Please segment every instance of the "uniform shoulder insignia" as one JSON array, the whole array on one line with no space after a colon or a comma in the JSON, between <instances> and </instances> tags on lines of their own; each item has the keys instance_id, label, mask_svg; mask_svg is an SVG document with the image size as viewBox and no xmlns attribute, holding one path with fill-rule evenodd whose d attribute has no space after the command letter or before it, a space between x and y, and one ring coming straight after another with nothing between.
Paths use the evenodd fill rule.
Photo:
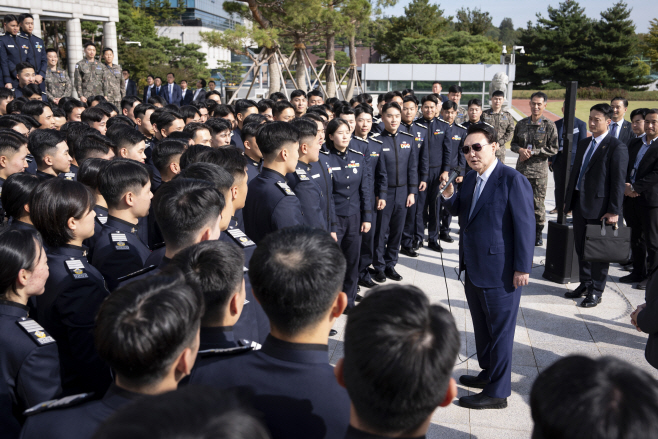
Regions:
<instances>
[{"instance_id":1,"label":"uniform shoulder insignia","mask_svg":"<svg viewBox=\"0 0 658 439\"><path fill-rule=\"evenodd\" d=\"M119 251L120 250L131 250L127 242L127 238L126 234L119 231L110 233L110 237L113 244L114 244L115 250Z\"/></svg>"},{"instance_id":2,"label":"uniform shoulder insignia","mask_svg":"<svg viewBox=\"0 0 658 439\"><path fill-rule=\"evenodd\" d=\"M83 393L79 394L73 395L59 399L52 400L40 403L24 411L24 416L29 416L50 410L72 407L89 400L93 398L94 393Z\"/></svg>"},{"instance_id":3,"label":"uniform shoulder insignia","mask_svg":"<svg viewBox=\"0 0 658 439\"><path fill-rule=\"evenodd\" d=\"M320 153L324 154L325 155L329 155L329 151L328 151L321 149L320 148Z\"/></svg>"},{"instance_id":4,"label":"uniform shoulder insignia","mask_svg":"<svg viewBox=\"0 0 658 439\"><path fill-rule=\"evenodd\" d=\"M287 184L288 183L281 182L277 182L277 185L282 191L286 196L296 196L296 195L290 188Z\"/></svg>"},{"instance_id":5,"label":"uniform shoulder insignia","mask_svg":"<svg viewBox=\"0 0 658 439\"><path fill-rule=\"evenodd\" d=\"M257 245L240 229L236 227L227 229L227 232L233 239L239 245L244 248L253 246Z\"/></svg>"},{"instance_id":6,"label":"uniform shoulder insignia","mask_svg":"<svg viewBox=\"0 0 658 439\"><path fill-rule=\"evenodd\" d=\"M252 341L244 339L241 339L237 341L240 346L248 346L252 348L254 350L260 350L262 346L262 345L254 341Z\"/></svg>"},{"instance_id":7,"label":"uniform shoulder insignia","mask_svg":"<svg viewBox=\"0 0 658 439\"><path fill-rule=\"evenodd\" d=\"M25 318L16 321L17 325L31 338L35 341L38 346L41 346L53 343L55 343L55 339L48 334L44 329L44 328L31 318Z\"/></svg>"},{"instance_id":8,"label":"uniform shoulder insignia","mask_svg":"<svg viewBox=\"0 0 658 439\"><path fill-rule=\"evenodd\" d=\"M371 135L370 139L373 140L374 140L374 136L375 137L381 136L381 133L375 133Z\"/></svg>"},{"instance_id":9,"label":"uniform shoulder insignia","mask_svg":"<svg viewBox=\"0 0 658 439\"><path fill-rule=\"evenodd\" d=\"M490 124L485 121L481 121L480 123L487 126L495 129L495 127L494 126Z\"/></svg>"},{"instance_id":10,"label":"uniform shoulder insignia","mask_svg":"<svg viewBox=\"0 0 658 439\"><path fill-rule=\"evenodd\" d=\"M89 277L85 270L84 265L81 260L77 259L71 259L64 261L67 268L74 280L79 280L86 279Z\"/></svg>"},{"instance_id":11,"label":"uniform shoulder insignia","mask_svg":"<svg viewBox=\"0 0 658 439\"><path fill-rule=\"evenodd\" d=\"M201 357L220 356L227 356L236 355L252 351L254 348L250 345L248 346L239 346L231 348L219 349L210 349L197 352Z\"/></svg>"},{"instance_id":12,"label":"uniform shoulder insignia","mask_svg":"<svg viewBox=\"0 0 658 439\"><path fill-rule=\"evenodd\" d=\"M455 123L455 125L461 128L467 130L465 129L467 128L462 125L458 123Z\"/></svg>"},{"instance_id":13,"label":"uniform shoulder insignia","mask_svg":"<svg viewBox=\"0 0 658 439\"><path fill-rule=\"evenodd\" d=\"M435 119L439 121L441 122L446 123L448 123L440 117L439 117Z\"/></svg>"},{"instance_id":14,"label":"uniform shoulder insignia","mask_svg":"<svg viewBox=\"0 0 658 439\"><path fill-rule=\"evenodd\" d=\"M382 144L383 144L383 141L375 139L376 138L370 137L369 140L371 140L377 143Z\"/></svg>"},{"instance_id":15,"label":"uniform shoulder insignia","mask_svg":"<svg viewBox=\"0 0 658 439\"><path fill-rule=\"evenodd\" d=\"M118 278L117 277L117 282L123 282L134 278L141 275L148 273L159 267L156 265L151 265L148 267L146 267L137 271Z\"/></svg>"},{"instance_id":16,"label":"uniform shoulder insignia","mask_svg":"<svg viewBox=\"0 0 658 439\"><path fill-rule=\"evenodd\" d=\"M411 134L403 131L399 131L399 133L404 134L411 137L415 137Z\"/></svg>"},{"instance_id":17,"label":"uniform shoulder insignia","mask_svg":"<svg viewBox=\"0 0 658 439\"><path fill-rule=\"evenodd\" d=\"M365 155L362 152L355 150L351 148L347 148L350 149L348 150L354 153L358 154L362 156Z\"/></svg>"},{"instance_id":18,"label":"uniform shoulder insignia","mask_svg":"<svg viewBox=\"0 0 658 439\"><path fill-rule=\"evenodd\" d=\"M422 128L426 129L428 128L424 125L418 122L415 122L416 125Z\"/></svg>"},{"instance_id":19,"label":"uniform shoulder insignia","mask_svg":"<svg viewBox=\"0 0 658 439\"><path fill-rule=\"evenodd\" d=\"M298 177L300 181L310 181L309 177L306 175L306 171L302 169L296 169L295 172Z\"/></svg>"}]
</instances>

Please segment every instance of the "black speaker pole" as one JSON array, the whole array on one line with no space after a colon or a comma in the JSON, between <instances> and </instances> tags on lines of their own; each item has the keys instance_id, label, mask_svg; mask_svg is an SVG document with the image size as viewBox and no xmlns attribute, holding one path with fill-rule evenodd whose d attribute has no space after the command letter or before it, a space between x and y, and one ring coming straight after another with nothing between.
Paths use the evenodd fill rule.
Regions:
<instances>
[{"instance_id":1,"label":"black speaker pole","mask_svg":"<svg viewBox=\"0 0 658 439\"><path fill-rule=\"evenodd\" d=\"M567 85L564 107L565 108L563 124L563 148L565 172L564 192L561 199L566 200L566 191L569 181L571 166L572 149L576 146L573 145L573 134L575 122L575 111L577 95L577 81L569 81ZM558 214L558 223L563 225L566 224L566 214L562 205L557 206Z\"/></svg>"}]
</instances>

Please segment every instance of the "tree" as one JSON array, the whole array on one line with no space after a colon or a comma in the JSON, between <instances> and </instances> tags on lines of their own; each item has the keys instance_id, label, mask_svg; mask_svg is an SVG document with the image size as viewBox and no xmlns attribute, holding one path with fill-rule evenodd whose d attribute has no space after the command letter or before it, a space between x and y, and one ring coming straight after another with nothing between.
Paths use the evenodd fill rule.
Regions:
<instances>
[{"instance_id":1,"label":"tree","mask_svg":"<svg viewBox=\"0 0 658 439\"><path fill-rule=\"evenodd\" d=\"M404 38L397 47L401 56L396 62L415 64L471 64L484 63L489 64L498 63L501 49L500 44L480 35L471 35L466 32L453 32L446 36L438 39L428 38Z\"/></svg>"},{"instance_id":2,"label":"tree","mask_svg":"<svg viewBox=\"0 0 658 439\"><path fill-rule=\"evenodd\" d=\"M470 33L472 35L484 35L492 26L492 20L489 12L484 12L479 8L474 8L471 12L470 8L462 8L457 11L457 22L454 27L458 31L462 31Z\"/></svg>"},{"instance_id":3,"label":"tree","mask_svg":"<svg viewBox=\"0 0 658 439\"><path fill-rule=\"evenodd\" d=\"M650 24L649 33L645 35L644 42L646 48L645 52L648 57L652 59L653 62L658 62L658 19L651 19Z\"/></svg>"},{"instance_id":4,"label":"tree","mask_svg":"<svg viewBox=\"0 0 658 439\"><path fill-rule=\"evenodd\" d=\"M244 73L244 69L242 63L238 62L220 61L218 64L219 71L224 77L229 84L236 84L240 82Z\"/></svg>"},{"instance_id":5,"label":"tree","mask_svg":"<svg viewBox=\"0 0 658 439\"><path fill-rule=\"evenodd\" d=\"M515 45L518 40L518 34L513 25L513 22L511 18L504 18L499 26L499 40L505 45L509 47Z\"/></svg>"}]
</instances>

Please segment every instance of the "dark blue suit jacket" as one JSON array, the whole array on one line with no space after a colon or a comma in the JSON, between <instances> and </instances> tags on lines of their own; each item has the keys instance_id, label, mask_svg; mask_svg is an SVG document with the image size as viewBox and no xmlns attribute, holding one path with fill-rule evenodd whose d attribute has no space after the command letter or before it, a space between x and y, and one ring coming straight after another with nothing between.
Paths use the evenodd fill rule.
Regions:
<instances>
[{"instance_id":1,"label":"dark blue suit jacket","mask_svg":"<svg viewBox=\"0 0 658 439\"><path fill-rule=\"evenodd\" d=\"M186 91L184 98L182 94L182 90L181 88L181 93L180 106L188 105L192 102L193 98L194 92L188 88Z\"/></svg>"},{"instance_id":2,"label":"dark blue suit jacket","mask_svg":"<svg viewBox=\"0 0 658 439\"><path fill-rule=\"evenodd\" d=\"M179 85L174 83L173 86L172 96L169 95L169 84L165 82L162 86L160 95L165 99L168 104L172 104L179 105L182 97L182 91Z\"/></svg>"},{"instance_id":3,"label":"dark blue suit jacket","mask_svg":"<svg viewBox=\"0 0 658 439\"><path fill-rule=\"evenodd\" d=\"M574 128L572 148L572 162L575 157L578 143L584 139L588 136L587 126L585 122L575 117L574 122ZM562 149L563 147L563 137L564 119L561 119L557 121L556 120L555 125L557 129L558 135L559 148ZM554 159L556 158L557 154L549 159L549 163L553 163Z\"/></svg>"},{"instance_id":4,"label":"dark blue suit jacket","mask_svg":"<svg viewBox=\"0 0 658 439\"><path fill-rule=\"evenodd\" d=\"M127 84L125 96L137 96L137 86L135 82L131 79L129 79Z\"/></svg>"},{"instance_id":5,"label":"dark blue suit jacket","mask_svg":"<svg viewBox=\"0 0 658 439\"><path fill-rule=\"evenodd\" d=\"M460 271L468 270L468 275L472 283L478 288L504 288L509 292L514 291L513 276L515 271L531 273L534 248L535 230L533 195L530 183L524 176L514 169L498 162L487 182L469 219L471 204L478 174L474 170L465 176L461 189L449 199L444 201L446 209L453 216L459 215L460 235L459 243Z\"/></svg>"}]
</instances>

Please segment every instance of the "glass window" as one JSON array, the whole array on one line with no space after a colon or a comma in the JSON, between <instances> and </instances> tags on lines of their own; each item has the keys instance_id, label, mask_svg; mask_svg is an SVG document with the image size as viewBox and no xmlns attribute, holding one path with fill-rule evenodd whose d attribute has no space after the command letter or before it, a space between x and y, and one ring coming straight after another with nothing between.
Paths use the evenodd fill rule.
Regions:
<instances>
[{"instance_id":1,"label":"glass window","mask_svg":"<svg viewBox=\"0 0 658 439\"><path fill-rule=\"evenodd\" d=\"M366 87L367 91L372 92L386 92L389 90L388 87L388 81L372 80L367 80L366 83Z\"/></svg>"},{"instance_id":2,"label":"glass window","mask_svg":"<svg viewBox=\"0 0 658 439\"><path fill-rule=\"evenodd\" d=\"M410 89L411 87L411 81L392 81L390 82L391 86L391 91L401 91L404 89Z\"/></svg>"},{"instance_id":3,"label":"glass window","mask_svg":"<svg viewBox=\"0 0 658 439\"><path fill-rule=\"evenodd\" d=\"M460 105L466 108L470 100L476 98L482 100L482 93L476 94L469 94L463 93L460 100Z\"/></svg>"},{"instance_id":4,"label":"glass window","mask_svg":"<svg viewBox=\"0 0 658 439\"><path fill-rule=\"evenodd\" d=\"M457 81L438 81L441 83L442 89L441 94L447 97L450 86L455 85L459 85L459 82Z\"/></svg>"},{"instance_id":5,"label":"glass window","mask_svg":"<svg viewBox=\"0 0 658 439\"><path fill-rule=\"evenodd\" d=\"M481 93L483 90L483 82L481 81L462 81L461 84L463 91L463 93Z\"/></svg>"},{"instance_id":6,"label":"glass window","mask_svg":"<svg viewBox=\"0 0 658 439\"><path fill-rule=\"evenodd\" d=\"M414 91L417 92L428 92L428 93L432 91L432 85L434 81L414 81L413 86Z\"/></svg>"}]
</instances>

